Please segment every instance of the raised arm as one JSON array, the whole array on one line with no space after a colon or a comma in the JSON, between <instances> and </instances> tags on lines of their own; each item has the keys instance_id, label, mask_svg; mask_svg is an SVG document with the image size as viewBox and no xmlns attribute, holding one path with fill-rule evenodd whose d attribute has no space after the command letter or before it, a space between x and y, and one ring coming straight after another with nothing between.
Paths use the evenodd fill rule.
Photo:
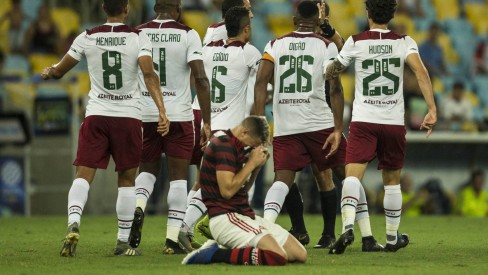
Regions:
<instances>
[{"instance_id":1,"label":"raised arm","mask_svg":"<svg viewBox=\"0 0 488 275\"><path fill-rule=\"evenodd\" d=\"M428 112L425 117L421 125L420 129L427 129L427 137L429 137L437 120L437 111L433 95L433 91L431 81L427 71L418 53L412 53L406 57L406 62L414 73L419 84L420 89L427 104Z\"/></svg>"},{"instance_id":2,"label":"raised arm","mask_svg":"<svg viewBox=\"0 0 488 275\"><path fill-rule=\"evenodd\" d=\"M267 97L268 97L267 88L268 83L272 82L274 70L274 63L267 59L262 59L257 73L255 86L254 88L255 92L254 97L254 114L260 116L265 116L265 108Z\"/></svg>"},{"instance_id":3,"label":"raised arm","mask_svg":"<svg viewBox=\"0 0 488 275\"><path fill-rule=\"evenodd\" d=\"M202 135L201 145L206 144L210 138L211 134L210 108L210 86L209 81L205 73L203 61L201 60L194 60L189 63L195 83L196 93L201 110L202 114L203 124L204 122L203 129L206 135Z\"/></svg>"},{"instance_id":4,"label":"raised arm","mask_svg":"<svg viewBox=\"0 0 488 275\"><path fill-rule=\"evenodd\" d=\"M158 131L161 135L165 135L169 132L169 128L170 124L167 118L162 96L159 78L155 71L154 71L152 58L146 55L138 58L138 63L144 78L144 81L149 92L157 107L159 111L159 120Z\"/></svg>"}]
</instances>

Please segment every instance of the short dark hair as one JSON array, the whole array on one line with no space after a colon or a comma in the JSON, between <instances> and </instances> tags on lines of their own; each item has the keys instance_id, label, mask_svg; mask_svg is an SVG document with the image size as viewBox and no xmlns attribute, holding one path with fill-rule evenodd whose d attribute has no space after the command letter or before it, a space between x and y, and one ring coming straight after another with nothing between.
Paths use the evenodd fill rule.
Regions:
<instances>
[{"instance_id":1,"label":"short dark hair","mask_svg":"<svg viewBox=\"0 0 488 275\"><path fill-rule=\"evenodd\" d=\"M396 11L397 5L396 0L365 0L366 8L368 12L368 16L372 19L374 23L381 24L387 24L393 18Z\"/></svg>"},{"instance_id":2,"label":"short dark hair","mask_svg":"<svg viewBox=\"0 0 488 275\"><path fill-rule=\"evenodd\" d=\"M459 81L455 81L457 82L454 82L453 87L453 89L459 89L464 90L465 87L463 82Z\"/></svg>"},{"instance_id":3,"label":"short dark hair","mask_svg":"<svg viewBox=\"0 0 488 275\"><path fill-rule=\"evenodd\" d=\"M246 25L250 24L249 13L249 11L244 7L232 7L232 8L228 10L225 16L225 26L227 30L228 37L234 37L240 34Z\"/></svg>"},{"instance_id":4,"label":"short dark hair","mask_svg":"<svg viewBox=\"0 0 488 275\"><path fill-rule=\"evenodd\" d=\"M242 121L242 126L246 127L250 131L250 135L254 137L257 137L261 139L262 144L264 144L268 142L270 133L269 125L266 119L266 118L258 116L251 115L246 118Z\"/></svg>"},{"instance_id":5,"label":"short dark hair","mask_svg":"<svg viewBox=\"0 0 488 275\"><path fill-rule=\"evenodd\" d=\"M221 7L222 17L223 18L225 18L226 15L229 10L234 7L243 7L244 5L243 0L223 0Z\"/></svg>"},{"instance_id":6,"label":"short dark hair","mask_svg":"<svg viewBox=\"0 0 488 275\"><path fill-rule=\"evenodd\" d=\"M484 171L482 169L476 168L471 171L470 180L471 184L472 183L476 177L480 176L484 177L485 175Z\"/></svg>"},{"instance_id":7,"label":"short dark hair","mask_svg":"<svg viewBox=\"0 0 488 275\"><path fill-rule=\"evenodd\" d=\"M318 15L319 14L319 10L315 2L313 1L306 0L299 3L299 5L297 7L297 15L304 19L309 19L314 17Z\"/></svg>"},{"instance_id":8,"label":"short dark hair","mask_svg":"<svg viewBox=\"0 0 488 275\"><path fill-rule=\"evenodd\" d=\"M126 6L128 5L128 0L103 0L103 4L104 10L108 16L116 16L121 14Z\"/></svg>"}]
</instances>

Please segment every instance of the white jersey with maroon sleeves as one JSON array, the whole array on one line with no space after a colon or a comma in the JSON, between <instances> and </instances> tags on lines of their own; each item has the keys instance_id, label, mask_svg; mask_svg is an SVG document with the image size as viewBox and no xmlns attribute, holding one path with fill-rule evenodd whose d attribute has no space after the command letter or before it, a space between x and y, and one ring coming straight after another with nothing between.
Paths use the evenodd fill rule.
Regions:
<instances>
[{"instance_id":1,"label":"white jersey with maroon sleeves","mask_svg":"<svg viewBox=\"0 0 488 275\"><path fill-rule=\"evenodd\" d=\"M337 59L342 65L349 66L355 59L355 99L353 105L352 121L356 121L374 123L394 125L404 125L403 71L407 56L413 53L418 53L418 48L416 42L408 36L398 34L389 30L374 29L351 36L346 42Z\"/></svg>"},{"instance_id":2,"label":"white jersey with maroon sleeves","mask_svg":"<svg viewBox=\"0 0 488 275\"><path fill-rule=\"evenodd\" d=\"M151 56L151 44L149 40L146 36L140 35L139 31L121 23L108 23L81 33L74 41L68 52L74 59L80 60L84 54L87 59L89 73L91 85L88 104L86 108L86 116L97 115L115 117L127 117L141 119L140 90L137 81L138 67L138 58L142 56Z\"/></svg>"},{"instance_id":3,"label":"white jersey with maroon sleeves","mask_svg":"<svg viewBox=\"0 0 488 275\"><path fill-rule=\"evenodd\" d=\"M201 41L196 31L188 27L173 20L154 20L137 27L141 32L149 38L152 44L152 56L155 70L159 76L161 88L167 116L170 121L193 121L193 114L191 104L190 75L190 69L189 62L196 60L202 60L202 50ZM142 73L139 73L139 82L142 90L143 122L154 122L158 121L158 111L156 106L149 94L145 85Z\"/></svg>"},{"instance_id":4,"label":"white jersey with maroon sleeves","mask_svg":"<svg viewBox=\"0 0 488 275\"><path fill-rule=\"evenodd\" d=\"M248 115L246 103L249 77L257 71L261 57L260 52L253 46L247 43L236 41L228 44L223 40L211 42L203 48L205 71L210 82L211 90L211 112L212 130L224 130L235 127Z\"/></svg>"},{"instance_id":5,"label":"white jersey with maroon sleeves","mask_svg":"<svg viewBox=\"0 0 488 275\"><path fill-rule=\"evenodd\" d=\"M325 70L327 66L338 55L337 47L332 43L318 35L310 32L293 32L269 42L266 47L262 58L274 62L274 90L273 105L274 127L274 136L280 136L317 131L334 127L332 112L326 101L325 94Z\"/></svg>"}]
</instances>

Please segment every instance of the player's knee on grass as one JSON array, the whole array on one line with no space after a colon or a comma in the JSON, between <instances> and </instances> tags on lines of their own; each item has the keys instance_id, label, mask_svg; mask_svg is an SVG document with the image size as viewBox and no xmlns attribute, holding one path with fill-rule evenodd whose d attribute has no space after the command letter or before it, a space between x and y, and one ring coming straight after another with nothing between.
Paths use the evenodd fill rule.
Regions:
<instances>
[{"instance_id":1,"label":"player's knee on grass","mask_svg":"<svg viewBox=\"0 0 488 275\"><path fill-rule=\"evenodd\" d=\"M290 234L283 248L286 252L288 257L288 262L293 262L304 263L307 261L308 255L307 251L303 245Z\"/></svg>"}]
</instances>

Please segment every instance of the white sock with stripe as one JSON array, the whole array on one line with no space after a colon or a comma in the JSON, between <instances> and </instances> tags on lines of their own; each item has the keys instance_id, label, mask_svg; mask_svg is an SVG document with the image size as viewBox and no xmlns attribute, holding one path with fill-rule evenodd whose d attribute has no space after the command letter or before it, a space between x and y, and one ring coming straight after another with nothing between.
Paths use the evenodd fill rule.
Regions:
<instances>
[{"instance_id":1,"label":"white sock with stripe","mask_svg":"<svg viewBox=\"0 0 488 275\"><path fill-rule=\"evenodd\" d=\"M193 232L194 227L197 221L206 213L207 209L205 205L202 200L201 189L197 190L199 191L196 191L186 210L185 216L183 222L186 226L188 226L190 232Z\"/></svg>"},{"instance_id":2,"label":"white sock with stripe","mask_svg":"<svg viewBox=\"0 0 488 275\"><path fill-rule=\"evenodd\" d=\"M150 173L145 172L141 172L137 177L135 181L136 203L136 207L140 207L144 212L149 198L153 191L155 182L156 182L156 176Z\"/></svg>"},{"instance_id":3,"label":"white sock with stripe","mask_svg":"<svg viewBox=\"0 0 488 275\"><path fill-rule=\"evenodd\" d=\"M134 213L136 206L136 202L135 187L118 187L118 195L116 205L116 209L118 220L118 240L125 242L128 242L129 235L131 230L132 223L134 218Z\"/></svg>"},{"instance_id":4,"label":"white sock with stripe","mask_svg":"<svg viewBox=\"0 0 488 275\"><path fill-rule=\"evenodd\" d=\"M82 178L76 178L73 182L68 195L68 226L76 222L80 226L82 212L87 201L89 191L90 187L89 182Z\"/></svg>"},{"instance_id":5,"label":"white sock with stripe","mask_svg":"<svg viewBox=\"0 0 488 275\"><path fill-rule=\"evenodd\" d=\"M356 209L356 215L355 219L358 224L359 229L363 238L364 237L372 236L372 232L371 229L369 216L368 207L366 196L364 188L361 183L360 187L359 200Z\"/></svg>"},{"instance_id":6,"label":"white sock with stripe","mask_svg":"<svg viewBox=\"0 0 488 275\"><path fill-rule=\"evenodd\" d=\"M342 233L350 229L354 229L354 224L356 212L356 208L359 200L360 192L360 186L361 184L358 178L354 177L347 177L344 181L342 192L341 202L342 224Z\"/></svg>"},{"instance_id":7,"label":"white sock with stripe","mask_svg":"<svg viewBox=\"0 0 488 275\"><path fill-rule=\"evenodd\" d=\"M388 244L396 244L397 240L397 234L400 222L402 206L402 197L400 185L394 185L384 186L385 193L384 200L384 208L386 219L386 239Z\"/></svg>"},{"instance_id":8,"label":"white sock with stripe","mask_svg":"<svg viewBox=\"0 0 488 275\"><path fill-rule=\"evenodd\" d=\"M199 190L195 191L191 189L190 190L187 196L187 208L193 198L195 194L195 193Z\"/></svg>"},{"instance_id":9,"label":"white sock with stripe","mask_svg":"<svg viewBox=\"0 0 488 275\"><path fill-rule=\"evenodd\" d=\"M167 198L169 211L168 214L167 227L167 231L166 238L173 240L174 242L178 242L178 236L185 214L186 207L187 187L187 180L176 180L170 182L170 185Z\"/></svg>"},{"instance_id":10,"label":"white sock with stripe","mask_svg":"<svg viewBox=\"0 0 488 275\"><path fill-rule=\"evenodd\" d=\"M289 191L289 187L285 183L280 181L276 181L270 188L267 193L264 204L264 211L263 218L269 221L274 223L278 216L281 211L285 199Z\"/></svg>"}]
</instances>

